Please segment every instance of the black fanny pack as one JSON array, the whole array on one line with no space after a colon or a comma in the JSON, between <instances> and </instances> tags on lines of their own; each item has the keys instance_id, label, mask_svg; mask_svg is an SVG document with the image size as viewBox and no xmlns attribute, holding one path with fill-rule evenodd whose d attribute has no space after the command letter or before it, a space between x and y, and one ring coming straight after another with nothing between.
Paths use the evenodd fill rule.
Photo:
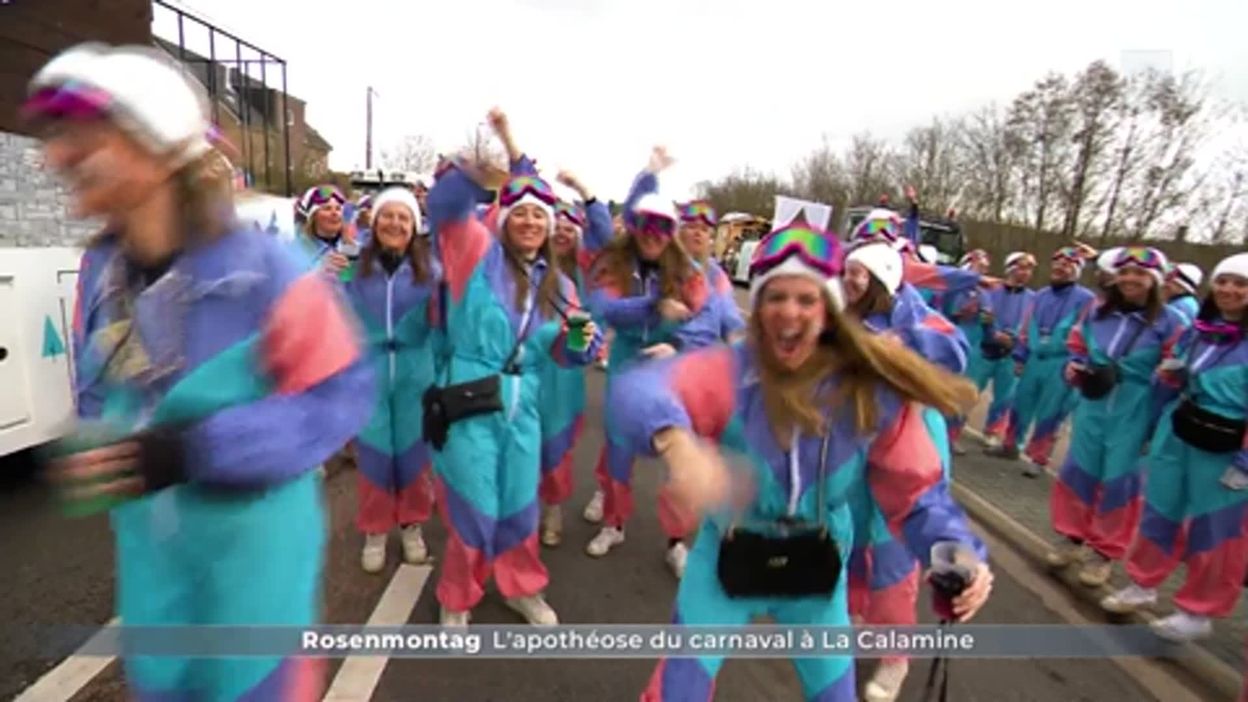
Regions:
<instances>
[{"instance_id":1,"label":"black fanny pack","mask_svg":"<svg viewBox=\"0 0 1248 702\"><path fill-rule=\"evenodd\" d=\"M450 426L456 422L474 416L502 411L501 380L499 375L492 375L476 380L444 387L430 386L422 397L423 417L423 438L436 450L441 450L445 445Z\"/></svg>"},{"instance_id":2,"label":"black fanny pack","mask_svg":"<svg viewBox=\"0 0 1248 702\"><path fill-rule=\"evenodd\" d=\"M1210 453L1221 454L1236 452L1243 447L1244 435L1248 422L1242 419L1232 419L1204 409L1188 398L1184 398L1172 414L1172 425L1175 435L1191 446Z\"/></svg>"},{"instance_id":3,"label":"black fanny pack","mask_svg":"<svg viewBox=\"0 0 1248 702\"><path fill-rule=\"evenodd\" d=\"M773 535L738 528L730 531L720 544L717 574L722 587L730 597L770 597L793 598L823 595L831 596L839 580L842 564L837 544L823 527L800 527L787 533Z\"/></svg>"},{"instance_id":4,"label":"black fanny pack","mask_svg":"<svg viewBox=\"0 0 1248 702\"><path fill-rule=\"evenodd\" d=\"M1009 355L1010 349L993 339L986 339L980 343L981 355L986 360L999 360L1004 358Z\"/></svg>"},{"instance_id":5,"label":"black fanny pack","mask_svg":"<svg viewBox=\"0 0 1248 702\"><path fill-rule=\"evenodd\" d=\"M1080 372L1081 381L1079 385L1080 392L1085 398L1095 400L1107 397L1117 384L1119 379L1118 365L1112 364L1093 364L1088 368Z\"/></svg>"},{"instance_id":6,"label":"black fanny pack","mask_svg":"<svg viewBox=\"0 0 1248 702\"><path fill-rule=\"evenodd\" d=\"M720 584L727 595L733 598L798 598L816 596L832 597L840 578L842 566L840 549L826 527L826 507L823 490L830 430L823 440L817 481L816 502L819 518L814 525L793 520L781 520L765 531L733 527L721 541L718 556L717 573Z\"/></svg>"}]
</instances>

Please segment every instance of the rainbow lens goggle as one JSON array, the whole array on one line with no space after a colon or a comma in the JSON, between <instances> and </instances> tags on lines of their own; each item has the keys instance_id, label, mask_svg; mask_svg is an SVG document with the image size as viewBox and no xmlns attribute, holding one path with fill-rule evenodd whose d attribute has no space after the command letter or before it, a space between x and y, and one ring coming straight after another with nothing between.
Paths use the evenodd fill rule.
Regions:
<instances>
[{"instance_id":1,"label":"rainbow lens goggle","mask_svg":"<svg viewBox=\"0 0 1248 702\"><path fill-rule=\"evenodd\" d=\"M716 213L710 203L703 201L693 201L679 206L679 215L681 220L685 222L692 222L701 220L709 226L715 227L717 223L717 218Z\"/></svg>"},{"instance_id":2,"label":"rainbow lens goggle","mask_svg":"<svg viewBox=\"0 0 1248 702\"><path fill-rule=\"evenodd\" d=\"M877 218L865 220L854 228L851 240L857 243L877 240L896 241L900 236L901 224L900 220L893 218Z\"/></svg>"},{"instance_id":3,"label":"rainbow lens goggle","mask_svg":"<svg viewBox=\"0 0 1248 702\"><path fill-rule=\"evenodd\" d=\"M585 224L585 217L579 208L572 204L561 201L555 207L557 217L561 217L578 227L584 228Z\"/></svg>"},{"instance_id":4,"label":"rainbow lens goggle","mask_svg":"<svg viewBox=\"0 0 1248 702\"><path fill-rule=\"evenodd\" d=\"M89 121L103 118L113 108L113 99L109 93L86 84L71 81L64 84L38 90L24 103L21 109L22 116L28 120L41 119L65 119L79 121Z\"/></svg>"},{"instance_id":5,"label":"rainbow lens goggle","mask_svg":"<svg viewBox=\"0 0 1248 702\"><path fill-rule=\"evenodd\" d=\"M989 261L989 255L984 249L975 249L965 254L962 258L960 262L963 265L977 261Z\"/></svg>"},{"instance_id":6,"label":"rainbow lens goggle","mask_svg":"<svg viewBox=\"0 0 1248 702\"><path fill-rule=\"evenodd\" d=\"M1135 266L1151 270L1164 271L1166 266L1166 261L1159 251L1150 247L1124 247L1114 261L1113 265L1115 269L1131 266Z\"/></svg>"},{"instance_id":7,"label":"rainbow lens goggle","mask_svg":"<svg viewBox=\"0 0 1248 702\"><path fill-rule=\"evenodd\" d=\"M635 214L632 232L637 235L644 236L666 238L672 237L677 226L676 222L669 217L654 213L641 211Z\"/></svg>"},{"instance_id":8,"label":"rainbow lens goggle","mask_svg":"<svg viewBox=\"0 0 1248 702\"><path fill-rule=\"evenodd\" d=\"M796 257L803 263L829 277L838 276L842 270L842 251L836 240L820 231L803 224L792 224L782 229L770 233L761 241L750 264L750 274L760 275L778 266L790 257Z\"/></svg>"},{"instance_id":9,"label":"rainbow lens goggle","mask_svg":"<svg viewBox=\"0 0 1248 702\"><path fill-rule=\"evenodd\" d=\"M514 205L526 195L531 195L547 205L553 207L559 202L558 198L549 184L541 178L534 176L516 176L508 180L500 192L499 198L500 206L509 207Z\"/></svg>"},{"instance_id":10,"label":"rainbow lens goggle","mask_svg":"<svg viewBox=\"0 0 1248 702\"><path fill-rule=\"evenodd\" d=\"M1083 257L1080 251L1076 247L1066 246L1058 249L1052 256L1052 261L1067 260L1076 263L1083 263Z\"/></svg>"},{"instance_id":11,"label":"rainbow lens goggle","mask_svg":"<svg viewBox=\"0 0 1248 702\"><path fill-rule=\"evenodd\" d=\"M308 209L324 205L332 201L335 201L340 204L345 204L346 199L341 192L335 186L329 185L323 185L313 188L307 195L306 201Z\"/></svg>"}]
</instances>

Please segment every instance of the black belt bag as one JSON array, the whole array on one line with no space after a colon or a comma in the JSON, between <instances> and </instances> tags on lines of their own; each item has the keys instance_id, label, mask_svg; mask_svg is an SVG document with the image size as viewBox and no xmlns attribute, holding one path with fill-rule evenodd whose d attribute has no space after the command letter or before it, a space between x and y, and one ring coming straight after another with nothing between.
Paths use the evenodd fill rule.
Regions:
<instances>
[{"instance_id":1,"label":"black belt bag","mask_svg":"<svg viewBox=\"0 0 1248 702\"><path fill-rule=\"evenodd\" d=\"M1191 446L1210 453L1221 454L1236 452L1243 447L1245 429L1248 424L1245 420L1229 418L1204 409L1185 397L1172 414L1172 425L1175 435Z\"/></svg>"},{"instance_id":2,"label":"black belt bag","mask_svg":"<svg viewBox=\"0 0 1248 702\"><path fill-rule=\"evenodd\" d=\"M503 410L500 375L492 375L480 379L439 388L435 386L428 388L422 398L423 414L423 438L436 450L441 450L445 445L450 426L456 422L471 417Z\"/></svg>"},{"instance_id":3,"label":"black belt bag","mask_svg":"<svg viewBox=\"0 0 1248 702\"><path fill-rule=\"evenodd\" d=\"M992 361L1003 359L1010 354L1010 349L994 340L985 340L980 344L981 354L984 359Z\"/></svg>"},{"instance_id":4,"label":"black belt bag","mask_svg":"<svg viewBox=\"0 0 1248 702\"><path fill-rule=\"evenodd\" d=\"M795 598L822 595L831 596L838 582L842 566L840 553L835 541L831 539L826 528L805 527L789 533L773 535L735 528L721 541L717 571L719 580L725 592L731 597L768 597Z\"/></svg>"},{"instance_id":5,"label":"black belt bag","mask_svg":"<svg viewBox=\"0 0 1248 702\"><path fill-rule=\"evenodd\" d=\"M733 527L721 541L718 554L717 573L720 584L727 595L733 598L797 598L817 596L832 597L840 578L843 562L838 544L831 538L826 523L826 508L824 492L827 453L831 430L823 439L817 481L816 502L819 518L814 525L796 520L781 520L764 531Z\"/></svg>"},{"instance_id":6,"label":"black belt bag","mask_svg":"<svg viewBox=\"0 0 1248 702\"><path fill-rule=\"evenodd\" d=\"M1119 374L1116 364L1093 364L1087 369L1080 372L1081 381L1079 385L1080 392L1085 398L1095 400L1103 398L1110 394L1118 382Z\"/></svg>"}]
</instances>

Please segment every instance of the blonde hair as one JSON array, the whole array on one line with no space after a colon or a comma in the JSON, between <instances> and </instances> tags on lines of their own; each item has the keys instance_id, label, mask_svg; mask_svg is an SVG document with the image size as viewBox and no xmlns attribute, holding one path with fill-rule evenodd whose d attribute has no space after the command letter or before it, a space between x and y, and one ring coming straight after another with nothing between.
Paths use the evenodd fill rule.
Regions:
<instances>
[{"instance_id":1,"label":"blonde hair","mask_svg":"<svg viewBox=\"0 0 1248 702\"><path fill-rule=\"evenodd\" d=\"M842 418L848 411L858 434L870 434L879 428L878 390L888 388L906 400L933 407L946 416L962 414L978 399L975 386L965 379L929 362L909 349L873 334L859 323L829 305L824 330L815 353L796 371L785 370L774 358L766 345L761 343L761 323L756 313L750 318L750 343L758 359L764 404L778 440L788 441L787 433L794 425L809 434L822 434L828 429L824 418L830 408L833 419ZM820 395L820 386L830 374L838 377L837 385Z\"/></svg>"}]
</instances>

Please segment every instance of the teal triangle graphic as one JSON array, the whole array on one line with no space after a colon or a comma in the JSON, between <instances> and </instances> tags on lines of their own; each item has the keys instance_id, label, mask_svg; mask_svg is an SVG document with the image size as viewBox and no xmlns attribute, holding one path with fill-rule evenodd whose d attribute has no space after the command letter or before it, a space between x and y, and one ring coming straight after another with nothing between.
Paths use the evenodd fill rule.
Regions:
<instances>
[{"instance_id":1,"label":"teal triangle graphic","mask_svg":"<svg viewBox=\"0 0 1248 702\"><path fill-rule=\"evenodd\" d=\"M50 317L45 315L44 335L43 342L42 358L53 358L65 353L65 346Z\"/></svg>"}]
</instances>

